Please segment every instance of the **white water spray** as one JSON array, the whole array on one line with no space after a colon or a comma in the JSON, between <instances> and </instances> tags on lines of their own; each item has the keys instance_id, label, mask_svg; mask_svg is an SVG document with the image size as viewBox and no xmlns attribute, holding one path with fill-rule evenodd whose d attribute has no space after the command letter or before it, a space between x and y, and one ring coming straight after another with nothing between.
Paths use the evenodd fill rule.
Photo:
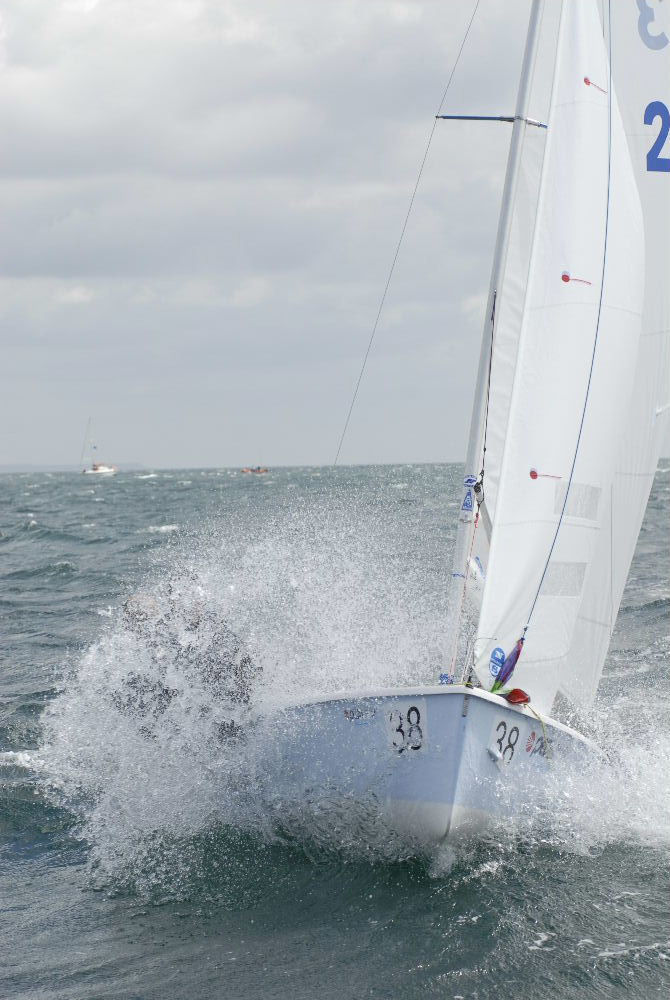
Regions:
<instances>
[{"instance_id":1,"label":"white water spray","mask_svg":"<svg viewBox=\"0 0 670 1000\"><path fill-rule=\"evenodd\" d=\"M53 793L77 813L94 863L110 874L155 871L156 857L162 857L161 879L188 879L190 842L222 827L249 832L268 842L279 834L263 767L263 748L254 741L251 719L297 699L342 691L433 680L439 670L445 599L424 561L408 559L385 509L334 504L332 496L325 502L259 521L231 521L193 537L179 536L141 584L142 600L150 610L139 633L119 607L106 623L101 638L76 661L45 718L46 740L40 753ZM492 839L509 846L518 836L526 843L585 853L617 840L669 845L670 815L667 769L669 742L658 722L659 702L649 703L641 740L639 713L630 714L630 692L625 702L616 701L594 713L598 739L611 763L594 765L590 773L569 774L557 764L548 783L545 802L517 824L494 831ZM389 843L385 831L375 830L374 814L338 807L307 810L298 801L292 817L282 816L280 836L360 857L403 858L407 848ZM221 627L229 629L253 663L244 699L235 698L206 667Z\"/></svg>"}]
</instances>

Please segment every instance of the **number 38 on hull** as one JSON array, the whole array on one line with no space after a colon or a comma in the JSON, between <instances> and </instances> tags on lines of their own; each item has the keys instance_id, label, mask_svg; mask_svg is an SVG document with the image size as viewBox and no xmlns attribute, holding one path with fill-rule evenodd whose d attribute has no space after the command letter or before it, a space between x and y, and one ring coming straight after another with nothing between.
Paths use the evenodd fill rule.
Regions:
<instances>
[{"instance_id":1,"label":"number 38 on hull","mask_svg":"<svg viewBox=\"0 0 670 1000\"><path fill-rule=\"evenodd\" d=\"M519 814L521 806L537 802L546 788L549 768L583 760L593 752L593 746L583 735L552 719L542 719L527 706L513 706L497 695L460 685L394 689L373 693L359 692L291 706L274 716L267 730L271 780L274 795L289 806L302 803L318 809L321 803L372 806L385 828L415 844L428 846L482 832L501 819Z\"/></svg>"}]
</instances>

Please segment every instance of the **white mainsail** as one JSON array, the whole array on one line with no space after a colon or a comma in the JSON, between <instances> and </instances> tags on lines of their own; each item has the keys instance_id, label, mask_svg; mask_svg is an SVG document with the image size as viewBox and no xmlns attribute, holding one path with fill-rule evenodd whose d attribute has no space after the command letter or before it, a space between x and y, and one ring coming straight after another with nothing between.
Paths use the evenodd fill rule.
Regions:
<instances>
[{"instance_id":1,"label":"white mainsail","mask_svg":"<svg viewBox=\"0 0 670 1000\"><path fill-rule=\"evenodd\" d=\"M612 23L605 23L612 36L612 77L618 82L621 112L643 208L646 250L646 281L642 329L633 392L617 454L615 474L609 495L605 497L607 521L599 538L591 572L587 580L570 654L561 668L560 691L575 703L588 705L595 694L615 618L618 610L662 446L667 439L670 395L670 10L656 3L615 3L610 4Z\"/></svg>"},{"instance_id":2,"label":"white mainsail","mask_svg":"<svg viewBox=\"0 0 670 1000\"><path fill-rule=\"evenodd\" d=\"M658 410L659 385L651 392L645 337L640 348L640 329L646 333L650 299L659 299L651 275L645 296L645 235L636 174L611 78L607 50L595 0L564 0L539 198L532 199L529 225L534 234L530 256L510 255L498 297L507 314L497 317L491 356L485 477L486 507L491 523L490 547L481 523L467 545L478 556L482 596L475 654L477 673L482 683L490 684L489 662L509 653L528 625L525 647L514 680L529 689L540 710L549 711L559 689L573 701L588 701L597 685L657 459L660 429L650 444L649 405ZM620 476L621 450L644 463L644 476ZM667 329L667 306L663 317L655 329ZM639 419L641 385L646 402ZM626 428L631 444L620 449ZM466 572L476 581L472 558Z\"/></svg>"},{"instance_id":3,"label":"white mainsail","mask_svg":"<svg viewBox=\"0 0 670 1000\"><path fill-rule=\"evenodd\" d=\"M549 712L560 682L560 666L570 654L576 623L599 536L606 524L604 498L610 491L618 445L629 404L638 349L644 288L644 245L641 210L623 127L611 85L607 56L595 2L566 0L563 8L542 183L498 486L489 562L476 647L478 674L488 676L489 658L496 647L508 653L523 634L527 642L516 675L518 683L531 689L535 703ZM510 385L492 382L492 392L509 393Z\"/></svg>"}]
</instances>

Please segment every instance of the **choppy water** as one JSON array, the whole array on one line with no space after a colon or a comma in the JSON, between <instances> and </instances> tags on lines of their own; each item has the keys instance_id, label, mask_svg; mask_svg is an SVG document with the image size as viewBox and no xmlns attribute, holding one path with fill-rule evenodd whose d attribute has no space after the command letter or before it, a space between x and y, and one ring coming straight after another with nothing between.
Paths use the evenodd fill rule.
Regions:
<instances>
[{"instance_id":1,"label":"choppy water","mask_svg":"<svg viewBox=\"0 0 670 1000\"><path fill-rule=\"evenodd\" d=\"M197 470L128 475L94 483L77 475L0 476L0 612L3 628L0 714L0 994L18 998L288 997L313 998L661 997L670 987L670 703L669 466L658 474L592 723L606 748L618 753L618 770L557 780L551 809L514 832L502 830L458 852L409 859L400 846L368 835L353 816L309 817L287 829L272 812L250 746L216 738L230 714L274 705L294 694L393 683L406 676L430 681L439 669L452 519L460 470L456 466L278 470L265 477ZM212 638L201 624L222 613L262 670L252 686L250 707L227 705L195 665ZM124 712L119 692L156 691L156 659L123 619L122 603L137 591L162 612L168 607L179 641L161 659L161 683L174 692L166 706Z\"/></svg>"}]
</instances>

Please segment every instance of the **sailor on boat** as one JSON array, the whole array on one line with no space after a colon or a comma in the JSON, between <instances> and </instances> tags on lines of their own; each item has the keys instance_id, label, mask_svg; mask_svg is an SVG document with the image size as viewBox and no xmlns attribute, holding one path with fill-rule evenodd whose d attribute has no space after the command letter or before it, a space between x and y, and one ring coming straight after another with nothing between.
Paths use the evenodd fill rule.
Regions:
<instances>
[{"instance_id":1,"label":"sailor on boat","mask_svg":"<svg viewBox=\"0 0 670 1000\"><path fill-rule=\"evenodd\" d=\"M130 597L123 606L123 627L150 656L151 672L130 671L123 680L120 689L113 696L114 705L124 713L137 716L143 720L142 735L152 736L155 723L184 689L168 684L168 671L182 680L185 686L190 683L205 686L211 703L201 709L201 713L211 712L213 708L224 706L230 713L231 718L219 725L219 740L240 734L240 718L249 702L260 671L239 638L226 621L201 601L186 607L179 602L179 590L169 582L160 595L138 593Z\"/></svg>"}]
</instances>

